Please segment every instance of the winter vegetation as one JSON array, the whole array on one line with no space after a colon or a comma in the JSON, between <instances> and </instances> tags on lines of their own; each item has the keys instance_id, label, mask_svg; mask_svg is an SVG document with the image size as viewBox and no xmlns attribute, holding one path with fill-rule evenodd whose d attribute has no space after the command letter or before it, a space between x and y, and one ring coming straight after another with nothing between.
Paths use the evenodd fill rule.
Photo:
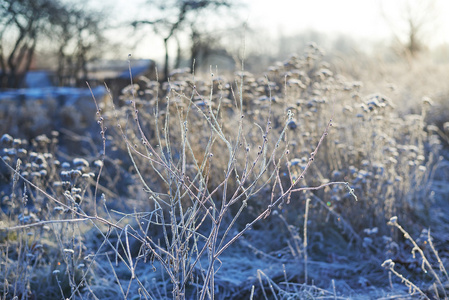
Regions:
<instances>
[{"instance_id":1,"label":"winter vegetation","mask_svg":"<svg viewBox=\"0 0 449 300\"><path fill-rule=\"evenodd\" d=\"M181 15L167 11L167 20L137 20L129 27L153 26L167 44L182 33L180 26L192 25L191 58L179 57L178 68L169 68L169 57L160 69L151 61L127 60L124 70L116 60L114 67L102 67L97 78L85 53L79 56L87 60L76 71L67 51L62 58L56 88L13 89L24 84L26 62L15 66L2 63L2 88L0 102L0 299L447 299L449 291L448 260L449 230L449 97L447 61L424 47L395 44L395 50L375 56L361 52L345 53L351 39L326 44L328 51L304 36L285 47L281 57L253 52L232 55L232 49L205 47L204 36L190 22L192 15L220 8L230 9L231 1L180 1ZM41 9L42 31L80 28L76 20L87 20L80 9L42 0L48 13ZM2 3L2 14L11 18L24 12L13 0ZM71 19L73 27L62 27L64 19L51 19L55 9L81 17ZM205 67L208 55L223 56L227 66L221 69L219 63ZM2 21L3 29L14 23ZM60 49L82 49L66 45ZM103 74L115 74L114 80ZM26 20L22 15L15 24ZM315 35L318 42L326 37Z\"/></svg>"}]
</instances>

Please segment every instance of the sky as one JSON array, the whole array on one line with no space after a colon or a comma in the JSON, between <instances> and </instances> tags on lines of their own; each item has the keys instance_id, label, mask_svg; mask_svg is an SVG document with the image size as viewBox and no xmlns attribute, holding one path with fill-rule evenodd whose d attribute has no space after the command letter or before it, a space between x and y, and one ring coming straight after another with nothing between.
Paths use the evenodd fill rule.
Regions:
<instances>
[{"instance_id":1,"label":"sky","mask_svg":"<svg viewBox=\"0 0 449 300\"><path fill-rule=\"evenodd\" d=\"M311 28L319 31L328 32L345 33L357 36L377 38L384 38L391 35L392 27L400 26L401 16L405 14L404 9L408 3L413 7L417 7L419 3L433 1L427 0L312 0L246 0L249 4L248 14L250 23L265 27L279 27L287 31L297 31ZM440 29L438 40L449 42L449 9L449 0L435 0L436 9L441 15L438 21ZM388 24L386 19L390 19L392 24Z\"/></svg>"},{"instance_id":2,"label":"sky","mask_svg":"<svg viewBox=\"0 0 449 300\"><path fill-rule=\"evenodd\" d=\"M250 7L248 13L249 23L262 27L277 29L278 28L288 32L298 31L308 29L313 29L325 32L342 32L353 33L359 35L382 35L386 28L382 22L378 22L376 12L377 8L376 1L364 0L365 1L349 0L331 1L327 0L301 1L278 0L274 1L264 0L260 1L254 0L249 0Z\"/></svg>"},{"instance_id":3,"label":"sky","mask_svg":"<svg viewBox=\"0 0 449 300\"><path fill-rule=\"evenodd\" d=\"M246 20L249 26L263 34L274 36L280 34L289 35L312 29L330 35L344 34L356 39L369 40L374 42L391 41L393 34L399 36L404 33L406 24L404 23L407 5L415 11L422 11L420 7L432 2L437 6L427 18L432 20L431 24L425 28L425 39L431 47L445 43L449 45L449 0L300 0L240 0L244 5L239 7L233 14L237 14L241 20ZM147 37L139 40L136 47L130 45L129 50L136 57L144 57L161 58L163 54L162 42L155 37ZM111 2L119 18L145 18L144 0L114 0L117 2Z\"/></svg>"}]
</instances>

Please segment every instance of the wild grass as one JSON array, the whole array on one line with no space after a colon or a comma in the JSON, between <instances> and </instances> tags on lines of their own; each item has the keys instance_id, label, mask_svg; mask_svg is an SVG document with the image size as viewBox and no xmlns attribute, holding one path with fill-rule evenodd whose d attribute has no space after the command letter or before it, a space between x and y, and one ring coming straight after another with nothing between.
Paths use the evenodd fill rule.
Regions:
<instances>
[{"instance_id":1,"label":"wild grass","mask_svg":"<svg viewBox=\"0 0 449 300\"><path fill-rule=\"evenodd\" d=\"M415 266L417 260L404 260L402 255L410 246L385 223L396 216L408 227L431 226L435 206L443 201L443 190L435 188L447 166L440 132L428 130L428 117L433 105L429 98L424 98L417 114L400 115L394 99L380 93L364 95L363 83L345 78L323 60L323 51L312 43L303 53L271 67L260 78L241 70L229 81L219 75L219 70L212 71L208 79L198 78L188 70L178 71L164 84L141 77L124 90L120 99L93 99L97 108L95 134L83 136L67 129L36 137L30 142L4 134L1 140L3 162L0 171L2 181L1 282L0 291L4 299L123 299L247 299L324 298L337 299L375 295L379 297L407 296L407 292L389 282L388 274L381 269L382 260L393 259L382 265L396 275L393 260L403 264L401 271L412 273L413 281L400 277L423 297L445 297L447 274L444 270L445 256L438 256L436 248L446 242L444 235L435 246L427 237L427 242L438 260L425 262L426 271L437 265L441 272L432 271L433 279L423 278ZM82 144L85 157L72 157L64 147ZM409 239L423 260L428 257L413 240ZM434 290L418 287L433 281ZM60 142L60 134L73 140Z\"/></svg>"},{"instance_id":2,"label":"wild grass","mask_svg":"<svg viewBox=\"0 0 449 300\"><path fill-rule=\"evenodd\" d=\"M417 243L409 234L398 222L398 218L395 216L388 221L388 225L396 227L404 236L404 238L411 242L413 247L411 251L414 260L417 252L420 256L421 262L421 269L425 274L430 273L434 280L429 290L433 292L433 297L436 299L447 299L446 286L449 281L449 277L445 267L436 250L433 244L431 235L430 234L430 230L427 231L427 236L423 243L423 245L430 249L432 254L434 255L438 263L438 271L435 270L424 252L425 248L423 246L419 246ZM382 263L382 266L398 277L409 289L409 293L412 294L418 293L426 299L430 299L421 289L394 269L395 264L390 258Z\"/></svg>"}]
</instances>

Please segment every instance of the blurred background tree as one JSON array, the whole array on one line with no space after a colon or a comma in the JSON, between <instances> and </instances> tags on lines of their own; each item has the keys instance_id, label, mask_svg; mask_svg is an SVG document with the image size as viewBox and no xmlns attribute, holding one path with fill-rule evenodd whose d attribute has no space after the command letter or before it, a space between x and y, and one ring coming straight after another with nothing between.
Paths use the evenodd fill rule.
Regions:
<instances>
[{"instance_id":1,"label":"blurred background tree","mask_svg":"<svg viewBox=\"0 0 449 300\"><path fill-rule=\"evenodd\" d=\"M411 59L416 58L419 53L429 48L426 45L428 41L432 38L432 35L437 27L439 13L438 8L437 1L431 0L422 1L418 0L412 1L409 0L405 1L398 1L399 8L397 11L401 15L395 16L391 9L388 13L383 7L381 1L381 12L392 31L396 43L395 50L399 55ZM400 21L392 21L397 19Z\"/></svg>"},{"instance_id":2,"label":"blurred background tree","mask_svg":"<svg viewBox=\"0 0 449 300\"><path fill-rule=\"evenodd\" d=\"M164 80L168 79L169 71L169 41L173 39L177 40L177 57L175 61L175 68L179 67L181 52L182 52L178 34L183 31L191 32L191 63L200 53L199 48L203 45L201 37L202 33L196 25L200 13L204 13L209 17L213 14L217 13L218 9L223 7L229 9L236 4L231 0L194 0L190 1L184 0L151 0L146 3L149 5L151 17L145 20L136 20L131 23L135 29L143 25L150 25L155 33L163 38L165 54L164 65Z\"/></svg>"},{"instance_id":3,"label":"blurred background tree","mask_svg":"<svg viewBox=\"0 0 449 300\"><path fill-rule=\"evenodd\" d=\"M99 17L99 12L85 9L82 2L66 2L51 0L1 0L0 8L0 88L19 88L25 75L32 65L35 54L39 46L46 48L56 48L58 60L57 75L59 84L69 84L74 85L86 75L86 62L96 46L103 40L102 29L105 25L106 19Z\"/></svg>"},{"instance_id":4,"label":"blurred background tree","mask_svg":"<svg viewBox=\"0 0 449 300\"><path fill-rule=\"evenodd\" d=\"M101 16L101 11L87 10L80 5L73 3L63 11L63 14L59 15L56 30L58 31L56 43L57 51L57 77L59 85L72 86L78 86L84 83L87 78L87 62L92 59L101 57L102 53L101 48L106 46L107 41L103 33L107 24Z\"/></svg>"}]
</instances>

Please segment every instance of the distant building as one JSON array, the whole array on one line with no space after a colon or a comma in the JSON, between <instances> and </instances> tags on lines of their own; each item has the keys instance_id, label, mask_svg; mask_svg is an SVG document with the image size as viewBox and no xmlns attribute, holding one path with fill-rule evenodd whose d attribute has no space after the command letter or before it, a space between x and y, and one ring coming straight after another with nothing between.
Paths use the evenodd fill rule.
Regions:
<instances>
[{"instance_id":1,"label":"distant building","mask_svg":"<svg viewBox=\"0 0 449 300\"><path fill-rule=\"evenodd\" d=\"M87 63L88 77L88 82L93 86L106 84L111 91L115 103L119 103L117 101L122 89L131 83L131 75L133 79L144 76L150 79L156 79L156 65L154 61L149 59L136 59L134 60L97 60Z\"/></svg>"},{"instance_id":2,"label":"distant building","mask_svg":"<svg viewBox=\"0 0 449 300\"><path fill-rule=\"evenodd\" d=\"M92 88L96 96L102 97L101 93L105 93L105 82L111 91L115 101L117 101L122 89L131 83L130 67L133 79L144 76L150 79L155 79L156 69L155 61L148 59L138 59L134 60L97 60L87 63L88 76L87 81ZM89 89L88 90L84 84L82 88L56 87L56 75L54 71L44 70L31 70L26 73L22 84L19 89L5 89L0 92L0 99L19 99L23 100L34 99L44 100L48 98L57 98L62 105L71 105L76 102L79 97L91 97Z\"/></svg>"},{"instance_id":3,"label":"distant building","mask_svg":"<svg viewBox=\"0 0 449 300\"><path fill-rule=\"evenodd\" d=\"M53 130L68 129L74 132L80 131L86 128L98 128L98 124L96 124L96 106L92 96L99 102L107 95L104 85L92 87L92 91L86 87L82 88L68 87L58 87L53 84L56 82L54 72L45 70L33 70L27 72L24 76L21 86L17 89L4 89L0 90L0 110L3 114L0 118L0 135L4 133L9 133L27 138L30 138L40 134L48 134Z\"/></svg>"},{"instance_id":4,"label":"distant building","mask_svg":"<svg viewBox=\"0 0 449 300\"><path fill-rule=\"evenodd\" d=\"M27 72L21 87L24 88L47 88L54 87L54 85L55 79L54 81L55 76L54 72L46 70L33 70Z\"/></svg>"}]
</instances>

